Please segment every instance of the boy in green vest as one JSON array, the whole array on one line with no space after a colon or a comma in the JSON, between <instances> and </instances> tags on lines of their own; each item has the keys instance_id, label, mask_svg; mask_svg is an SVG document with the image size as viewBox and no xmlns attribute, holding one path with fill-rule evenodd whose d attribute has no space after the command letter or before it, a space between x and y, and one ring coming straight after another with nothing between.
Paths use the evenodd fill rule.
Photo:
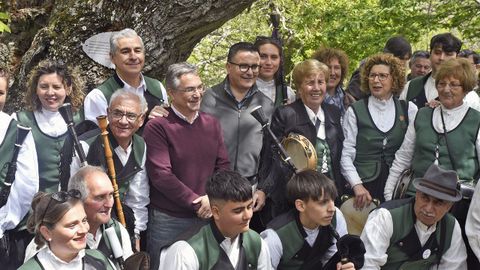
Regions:
<instances>
[{"instance_id":1,"label":"boy in green vest","mask_svg":"<svg viewBox=\"0 0 480 270\"><path fill-rule=\"evenodd\" d=\"M457 187L458 177L455 171L442 169L438 165L432 164L425 173L424 177L414 179L413 184L416 189L415 197L402 200L395 200L386 202L370 214L361 236L366 248L364 269L409 269L413 270L422 269L467 269L466 260L466 249L463 241L459 224L452 215L448 213L454 203L462 199L462 195Z\"/></svg>"},{"instance_id":2,"label":"boy in green vest","mask_svg":"<svg viewBox=\"0 0 480 270\"><path fill-rule=\"evenodd\" d=\"M324 175L316 171L307 170L296 174L289 180L286 187L288 200L294 204L295 208L275 218L267 225L267 229L261 233L262 238L267 242L271 257L272 266L276 269L345 269L353 270L361 267L361 262L356 263L350 262L341 265L339 256L334 256L337 252L335 235L344 236L347 232L346 222L340 210L333 205L337 194L335 183Z\"/></svg>"},{"instance_id":3,"label":"boy in green vest","mask_svg":"<svg viewBox=\"0 0 480 270\"><path fill-rule=\"evenodd\" d=\"M189 229L184 233L172 244L161 251L159 270L180 269L199 269L204 270L217 269L222 270L245 269L271 269L269 253L266 244L257 233L248 228L253 212L252 188L249 181L236 172L230 171L217 171L206 184L206 192L211 206L212 218L206 223L195 226Z\"/></svg>"}]
</instances>

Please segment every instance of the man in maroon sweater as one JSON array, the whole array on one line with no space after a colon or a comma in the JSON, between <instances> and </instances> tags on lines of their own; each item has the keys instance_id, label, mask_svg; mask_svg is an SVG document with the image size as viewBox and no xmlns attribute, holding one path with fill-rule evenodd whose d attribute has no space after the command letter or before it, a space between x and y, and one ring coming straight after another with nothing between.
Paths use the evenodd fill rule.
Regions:
<instances>
[{"instance_id":1,"label":"man in maroon sweater","mask_svg":"<svg viewBox=\"0 0 480 270\"><path fill-rule=\"evenodd\" d=\"M155 118L147 123L143 134L147 147L147 156L146 167L150 182L150 204L147 249L150 253L152 265L151 269L158 269L160 251L161 247L171 242L181 233L194 224L211 217L209 201L205 191L205 184L208 179L216 170L229 168L228 156L224 143L222 130L218 121L213 116L199 111L204 91L204 87L195 66L187 63L177 63L169 67L166 76L167 91L171 98L171 106L168 110L168 116Z\"/></svg>"}]
</instances>

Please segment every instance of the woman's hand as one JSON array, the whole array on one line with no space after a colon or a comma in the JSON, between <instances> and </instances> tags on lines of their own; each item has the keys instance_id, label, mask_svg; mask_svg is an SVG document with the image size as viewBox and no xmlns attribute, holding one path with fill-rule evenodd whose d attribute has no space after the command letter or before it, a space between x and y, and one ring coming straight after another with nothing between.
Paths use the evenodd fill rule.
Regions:
<instances>
[{"instance_id":1,"label":"woman's hand","mask_svg":"<svg viewBox=\"0 0 480 270\"><path fill-rule=\"evenodd\" d=\"M355 200L353 206L354 204L355 209L362 209L366 206L370 204L372 202L372 198L369 192L362 184L358 184L353 187L353 190L355 194Z\"/></svg>"},{"instance_id":2,"label":"woman's hand","mask_svg":"<svg viewBox=\"0 0 480 270\"><path fill-rule=\"evenodd\" d=\"M437 107L441 104L440 101L436 100L431 100L431 101L426 103L425 105L431 108L435 108Z\"/></svg>"}]
</instances>

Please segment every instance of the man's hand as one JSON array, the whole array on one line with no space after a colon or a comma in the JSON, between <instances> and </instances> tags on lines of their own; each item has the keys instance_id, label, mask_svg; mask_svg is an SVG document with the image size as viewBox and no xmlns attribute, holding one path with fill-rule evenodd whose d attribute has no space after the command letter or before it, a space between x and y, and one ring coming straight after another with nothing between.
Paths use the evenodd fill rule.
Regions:
<instances>
[{"instance_id":1,"label":"man's hand","mask_svg":"<svg viewBox=\"0 0 480 270\"><path fill-rule=\"evenodd\" d=\"M339 270L355 270L355 267L353 263L349 262L345 264L343 264L339 262L338 264L337 262L337 266L336 269Z\"/></svg>"},{"instance_id":2,"label":"man's hand","mask_svg":"<svg viewBox=\"0 0 480 270\"><path fill-rule=\"evenodd\" d=\"M425 103L425 105L431 108L435 108L439 106L441 104L440 101L436 100L432 100L429 102Z\"/></svg>"},{"instance_id":3,"label":"man's hand","mask_svg":"<svg viewBox=\"0 0 480 270\"><path fill-rule=\"evenodd\" d=\"M168 116L169 112L165 109L165 107L158 105L156 105L150 112L148 116L149 119L152 119L156 117L164 117Z\"/></svg>"},{"instance_id":4,"label":"man's hand","mask_svg":"<svg viewBox=\"0 0 480 270\"><path fill-rule=\"evenodd\" d=\"M362 184L358 184L353 187L353 190L355 194L354 208L357 209L362 209L366 206L370 204L372 202L372 198L369 192Z\"/></svg>"},{"instance_id":5,"label":"man's hand","mask_svg":"<svg viewBox=\"0 0 480 270\"><path fill-rule=\"evenodd\" d=\"M255 212L259 211L264 207L265 203L266 197L265 193L261 190L256 190L254 194L253 195L253 211Z\"/></svg>"},{"instance_id":6,"label":"man's hand","mask_svg":"<svg viewBox=\"0 0 480 270\"><path fill-rule=\"evenodd\" d=\"M199 197L193 201L193 204L200 204L200 208L196 212L198 217L200 218L207 219L211 217L212 216L210 206L209 200L207 195L205 195Z\"/></svg>"}]
</instances>

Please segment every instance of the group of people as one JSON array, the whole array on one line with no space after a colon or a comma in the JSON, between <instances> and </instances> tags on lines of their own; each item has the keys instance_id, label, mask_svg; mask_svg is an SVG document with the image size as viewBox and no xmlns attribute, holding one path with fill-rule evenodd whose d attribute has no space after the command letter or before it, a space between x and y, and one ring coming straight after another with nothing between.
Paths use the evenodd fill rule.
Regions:
<instances>
[{"instance_id":1,"label":"group of people","mask_svg":"<svg viewBox=\"0 0 480 270\"><path fill-rule=\"evenodd\" d=\"M77 70L58 60L43 60L31 73L25 97L26 109L10 115L0 112L0 180L5 201L0 207L0 262L9 269L112 269L123 267L140 254L150 257L150 269L403 269L410 266L414 269L468 269L475 269L480 252L478 237L480 228L479 189L474 187L480 175L480 99L476 93L480 58L471 50L461 51L462 42L450 33L436 35L431 39L430 50L413 52L408 41L399 36L388 39L383 52L368 57L354 73L346 90L342 86L348 72L348 55L340 49L320 48L308 59L295 65L291 73L292 89L278 76L283 56L279 40L259 36L254 43L240 41L229 48L225 65L227 75L220 83L209 88L205 86L195 65L184 62L169 65L164 84L141 73L145 62L145 48L142 40L132 28L112 33L110 41L110 55L116 73L87 94ZM282 154L282 141L293 135L300 135L311 145L316 157L313 169L294 168ZM353 197L355 209L362 209L377 200L381 204L370 214L360 237L348 234L346 219L339 209L344 193ZM393 193L401 175L409 168L413 173L403 199L396 198ZM0 71L0 110L4 105L9 83L7 71L3 67ZM269 124L262 123L250 113L259 108ZM65 118L65 106L71 110L71 124ZM24 129L25 140L18 140ZM143 267L149 259L141 258ZM407 65L412 72L406 75Z\"/></svg>"}]
</instances>

